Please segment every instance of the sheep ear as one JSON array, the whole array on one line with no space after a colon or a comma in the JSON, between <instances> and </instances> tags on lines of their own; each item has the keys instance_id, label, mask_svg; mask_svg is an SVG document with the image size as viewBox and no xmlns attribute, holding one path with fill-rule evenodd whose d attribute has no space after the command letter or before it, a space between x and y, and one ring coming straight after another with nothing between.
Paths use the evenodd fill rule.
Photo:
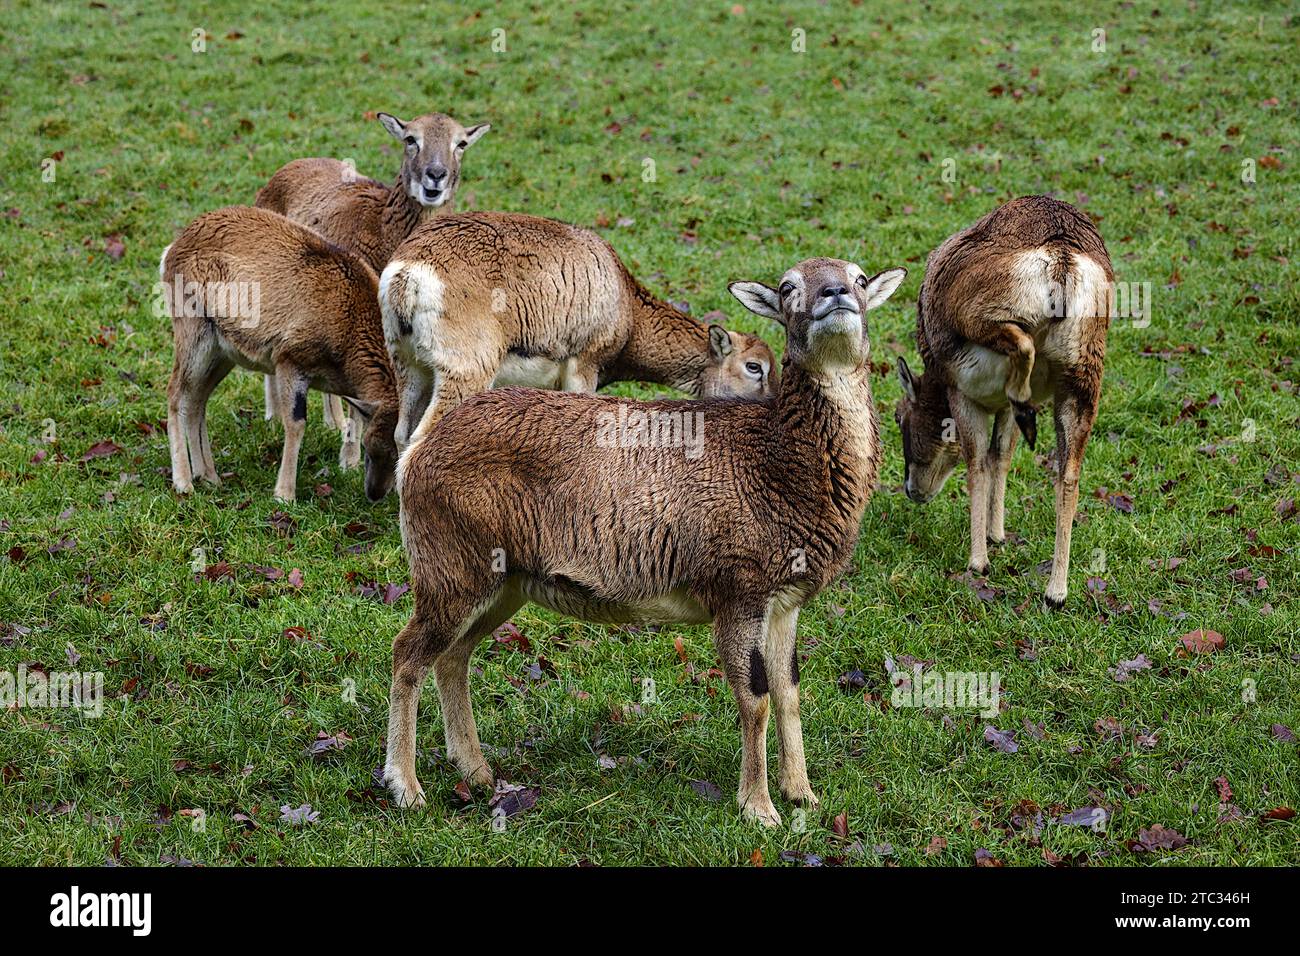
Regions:
<instances>
[{"instance_id":1,"label":"sheep ear","mask_svg":"<svg viewBox=\"0 0 1300 956\"><path fill-rule=\"evenodd\" d=\"M714 324L708 327L710 355L713 361L720 364L733 350L733 344L729 332L720 325Z\"/></svg>"},{"instance_id":2,"label":"sheep ear","mask_svg":"<svg viewBox=\"0 0 1300 956\"><path fill-rule=\"evenodd\" d=\"M762 283L753 281L732 282L728 287L733 296L751 312L784 324L784 320L780 308L780 298L777 292Z\"/></svg>"},{"instance_id":3,"label":"sheep ear","mask_svg":"<svg viewBox=\"0 0 1300 956\"><path fill-rule=\"evenodd\" d=\"M402 139L404 135L406 124L396 117L390 114L379 112L376 116L382 124L395 138Z\"/></svg>"},{"instance_id":4,"label":"sheep ear","mask_svg":"<svg viewBox=\"0 0 1300 956\"><path fill-rule=\"evenodd\" d=\"M908 366L905 359L900 356L898 362L898 373L900 384L904 394L909 401L916 402L916 390L915 388L916 378Z\"/></svg>"},{"instance_id":5,"label":"sheep ear","mask_svg":"<svg viewBox=\"0 0 1300 956\"><path fill-rule=\"evenodd\" d=\"M465 141L467 147L477 141L480 137L491 129L490 124L484 123L467 129L465 133Z\"/></svg>"},{"instance_id":6,"label":"sheep ear","mask_svg":"<svg viewBox=\"0 0 1300 956\"><path fill-rule=\"evenodd\" d=\"M343 400L351 407L357 411L364 419L369 420L379 406L375 403L343 396Z\"/></svg>"},{"instance_id":7,"label":"sheep ear","mask_svg":"<svg viewBox=\"0 0 1300 956\"><path fill-rule=\"evenodd\" d=\"M870 279L867 284L865 292L866 300L865 308L869 310L877 307L887 300L896 290L908 273L903 267L883 271Z\"/></svg>"}]
</instances>

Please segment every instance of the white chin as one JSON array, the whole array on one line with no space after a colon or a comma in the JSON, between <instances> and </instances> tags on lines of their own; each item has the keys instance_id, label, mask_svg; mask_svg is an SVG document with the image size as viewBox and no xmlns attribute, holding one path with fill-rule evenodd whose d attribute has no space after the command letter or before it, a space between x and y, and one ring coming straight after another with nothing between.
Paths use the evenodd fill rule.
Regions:
<instances>
[{"instance_id":1,"label":"white chin","mask_svg":"<svg viewBox=\"0 0 1300 956\"><path fill-rule=\"evenodd\" d=\"M862 329L860 316L856 313L846 310L838 310L812 323L809 330L809 338L810 344L824 338L843 336L852 337L855 341L861 338Z\"/></svg>"}]
</instances>

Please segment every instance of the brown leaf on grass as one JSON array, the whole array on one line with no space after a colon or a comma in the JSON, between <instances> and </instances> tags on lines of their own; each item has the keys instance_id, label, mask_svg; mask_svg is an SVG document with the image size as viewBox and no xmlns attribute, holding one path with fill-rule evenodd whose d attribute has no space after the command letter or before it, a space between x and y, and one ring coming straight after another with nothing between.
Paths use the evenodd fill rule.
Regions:
<instances>
[{"instance_id":1,"label":"brown leaf on grass","mask_svg":"<svg viewBox=\"0 0 1300 956\"><path fill-rule=\"evenodd\" d=\"M268 519L270 526L280 535L284 537L291 537L295 532L297 528L297 521L289 514L281 510L277 510L272 512Z\"/></svg>"},{"instance_id":2,"label":"brown leaf on grass","mask_svg":"<svg viewBox=\"0 0 1300 956\"><path fill-rule=\"evenodd\" d=\"M1192 653L1212 653L1223 648L1225 643L1223 636L1216 631L1199 629L1184 634L1179 639L1186 651Z\"/></svg>"},{"instance_id":3,"label":"brown leaf on grass","mask_svg":"<svg viewBox=\"0 0 1300 956\"><path fill-rule=\"evenodd\" d=\"M758 867L764 867L764 862L761 848L756 848L751 854L749 860L751 866Z\"/></svg>"},{"instance_id":4,"label":"brown leaf on grass","mask_svg":"<svg viewBox=\"0 0 1300 956\"><path fill-rule=\"evenodd\" d=\"M1233 792L1226 777L1220 776L1214 780L1216 786L1219 802L1225 804L1231 802L1233 796Z\"/></svg>"},{"instance_id":5,"label":"brown leaf on grass","mask_svg":"<svg viewBox=\"0 0 1300 956\"><path fill-rule=\"evenodd\" d=\"M462 804L468 804L473 802L473 796L470 788L466 781L462 779L457 782L453 789L453 795L456 800Z\"/></svg>"},{"instance_id":6,"label":"brown leaf on grass","mask_svg":"<svg viewBox=\"0 0 1300 956\"><path fill-rule=\"evenodd\" d=\"M1004 863L995 857L991 852L986 849L981 848L975 850L974 857L975 867L1003 867Z\"/></svg>"},{"instance_id":7,"label":"brown leaf on grass","mask_svg":"<svg viewBox=\"0 0 1300 956\"><path fill-rule=\"evenodd\" d=\"M983 733L983 739L997 750L1004 753L1014 753L1018 751L1019 747L1014 738L1016 731L1002 731L991 725L985 725Z\"/></svg>"},{"instance_id":8,"label":"brown leaf on grass","mask_svg":"<svg viewBox=\"0 0 1300 956\"><path fill-rule=\"evenodd\" d=\"M689 781L689 786L698 794L706 800L713 803L721 802L724 798L721 789L711 782L706 780L699 779Z\"/></svg>"},{"instance_id":9,"label":"brown leaf on grass","mask_svg":"<svg viewBox=\"0 0 1300 956\"><path fill-rule=\"evenodd\" d=\"M1135 852L1153 852L1159 850L1177 850L1191 842L1177 831L1159 824L1154 824L1149 828L1140 830L1136 839L1128 841L1128 848Z\"/></svg>"},{"instance_id":10,"label":"brown leaf on grass","mask_svg":"<svg viewBox=\"0 0 1300 956\"><path fill-rule=\"evenodd\" d=\"M680 662L684 665L688 664L688 656L682 640L680 636L674 638L674 648L678 657Z\"/></svg>"},{"instance_id":11,"label":"brown leaf on grass","mask_svg":"<svg viewBox=\"0 0 1300 956\"><path fill-rule=\"evenodd\" d=\"M847 839L849 834L847 811L835 816L832 823L832 829L834 834L841 839Z\"/></svg>"},{"instance_id":12,"label":"brown leaf on grass","mask_svg":"<svg viewBox=\"0 0 1300 956\"><path fill-rule=\"evenodd\" d=\"M942 852L947 846L947 839L937 835L932 837L924 852L928 856L935 856Z\"/></svg>"},{"instance_id":13,"label":"brown leaf on grass","mask_svg":"<svg viewBox=\"0 0 1300 956\"><path fill-rule=\"evenodd\" d=\"M539 791L535 788L498 781L495 792L489 803L493 816L502 815L509 817L528 810L535 806L539 797Z\"/></svg>"},{"instance_id":14,"label":"brown leaf on grass","mask_svg":"<svg viewBox=\"0 0 1300 956\"><path fill-rule=\"evenodd\" d=\"M1121 660L1115 668L1109 671L1114 681L1122 683L1128 681L1134 672L1151 668L1152 663L1143 653L1139 653L1136 658L1127 661Z\"/></svg>"},{"instance_id":15,"label":"brown leaf on grass","mask_svg":"<svg viewBox=\"0 0 1300 956\"><path fill-rule=\"evenodd\" d=\"M303 573L297 568L292 568L288 574L287 579L288 583L296 590L302 588L304 583Z\"/></svg>"},{"instance_id":16,"label":"brown leaf on grass","mask_svg":"<svg viewBox=\"0 0 1300 956\"><path fill-rule=\"evenodd\" d=\"M125 244L120 234L113 234L105 239L105 252L109 258L115 261L122 259L125 253Z\"/></svg>"},{"instance_id":17,"label":"brown leaf on grass","mask_svg":"<svg viewBox=\"0 0 1300 956\"><path fill-rule=\"evenodd\" d=\"M297 642L307 641L314 638L306 628L299 626L290 626L282 630L282 638Z\"/></svg>"},{"instance_id":18,"label":"brown leaf on grass","mask_svg":"<svg viewBox=\"0 0 1300 956\"><path fill-rule=\"evenodd\" d=\"M511 622L507 621L494 630L492 637L494 642L508 646L522 653L529 653L532 648L527 637Z\"/></svg>"},{"instance_id":19,"label":"brown leaf on grass","mask_svg":"<svg viewBox=\"0 0 1300 956\"><path fill-rule=\"evenodd\" d=\"M1115 718L1106 716L1097 719L1094 723L1094 730L1104 739L1119 738L1123 732L1123 726L1121 722Z\"/></svg>"},{"instance_id":20,"label":"brown leaf on grass","mask_svg":"<svg viewBox=\"0 0 1300 956\"><path fill-rule=\"evenodd\" d=\"M207 566L201 574L196 576L205 579L210 582L218 582L224 580L235 581L235 568L228 562L224 560Z\"/></svg>"},{"instance_id":21,"label":"brown leaf on grass","mask_svg":"<svg viewBox=\"0 0 1300 956\"><path fill-rule=\"evenodd\" d=\"M1288 726L1278 723L1271 724L1271 731L1274 737L1281 742L1290 743L1294 743L1298 740L1296 735Z\"/></svg>"},{"instance_id":22,"label":"brown leaf on grass","mask_svg":"<svg viewBox=\"0 0 1300 956\"><path fill-rule=\"evenodd\" d=\"M342 750L353 739L344 731L340 731L334 734L330 734L324 731L320 731L315 739L307 747L307 754L312 757L319 758L332 751Z\"/></svg>"},{"instance_id":23,"label":"brown leaf on grass","mask_svg":"<svg viewBox=\"0 0 1300 956\"><path fill-rule=\"evenodd\" d=\"M1281 821L1286 821L1290 820L1296 816L1296 812L1293 808L1287 807L1276 807L1264 813L1260 816L1260 822Z\"/></svg>"},{"instance_id":24,"label":"brown leaf on grass","mask_svg":"<svg viewBox=\"0 0 1300 956\"><path fill-rule=\"evenodd\" d=\"M89 447L82 455L79 461L84 463L94 459L108 457L125 450L110 439L106 439L98 442Z\"/></svg>"}]
</instances>

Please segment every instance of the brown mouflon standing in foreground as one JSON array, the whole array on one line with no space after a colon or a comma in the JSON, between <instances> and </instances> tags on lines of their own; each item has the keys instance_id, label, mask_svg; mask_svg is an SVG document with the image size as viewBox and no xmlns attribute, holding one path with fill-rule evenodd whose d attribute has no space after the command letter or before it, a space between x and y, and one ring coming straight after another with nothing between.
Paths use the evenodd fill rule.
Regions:
<instances>
[{"instance_id":1,"label":"brown mouflon standing in foreground","mask_svg":"<svg viewBox=\"0 0 1300 956\"><path fill-rule=\"evenodd\" d=\"M775 388L774 358L768 346L755 336L702 325L651 295L632 277L610 245L596 234L561 222L520 214L481 212L439 217L420 226L395 252L380 278L380 296L386 337L401 391L401 417L396 435L400 448L428 430L442 415L469 396L492 387L514 385L588 393L614 381L643 381L666 384L697 397L770 396Z\"/></svg>"},{"instance_id":2,"label":"brown mouflon standing in foreground","mask_svg":"<svg viewBox=\"0 0 1300 956\"><path fill-rule=\"evenodd\" d=\"M468 665L474 647L528 600L585 621L713 624L714 641L739 708L743 750L738 800L745 814L771 826L781 820L768 794L766 732L770 706L777 724L781 791L788 800L817 805L806 771L799 714L797 624L798 611L848 565L859 535L859 524L877 475L880 447L870 381L866 312L888 299L907 273L896 268L868 278L854 263L812 258L787 271L776 291L756 282L733 283L731 290L752 312L780 321L787 335L783 374L775 398L638 402L619 398L511 388L480 393L450 411L403 455L399 469L402 535L410 563L415 613L394 642L386 778L401 806L425 802L414 761L418 699L430 669L436 678L450 758L472 784L489 786L494 779L479 744L468 691Z\"/></svg>"},{"instance_id":3,"label":"brown mouflon standing in foreground","mask_svg":"<svg viewBox=\"0 0 1300 956\"><path fill-rule=\"evenodd\" d=\"M425 218L452 210L465 150L491 128L485 123L466 128L446 114L432 113L404 122L382 111L377 117L387 131L404 145L403 161L396 182L386 184L357 174L354 166L332 158L297 159L280 168L257 194L255 206L280 213L321 233L328 240L361 256L377 274L385 267L393 251ZM325 422L343 432L339 464L345 469L357 465L360 456L359 429L345 426L341 404L336 396L325 395ZM273 378L265 379L265 418L272 418L274 405Z\"/></svg>"},{"instance_id":4,"label":"brown mouflon standing in foreground","mask_svg":"<svg viewBox=\"0 0 1300 956\"><path fill-rule=\"evenodd\" d=\"M1036 442L1036 406L1050 398L1054 403L1057 469L1055 484L1056 538L1051 574L1044 597L1048 607L1061 608L1067 595L1070 545L1082 461L1099 403L1113 273L1104 242L1088 217L1070 205L1043 195L1009 201L965 230L950 237L929 256L918 305L917 340L925 372L917 377L900 358L899 373L903 391L896 413L903 440L906 494L915 502L929 502L941 489L960 457L966 460L970 498L970 571L981 575L989 572L987 545L1004 542L1005 487L1019 428L1032 448Z\"/></svg>"},{"instance_id":5,"label":"brown mouflon standing in foreground","mask_svg":"<svg viewBox=\"0 0 1300 956\"><path fill-rule=\"evenodd\" d=\"M203 215L188 225L162 255L160 274L174 333L174 364L168 388L168 428L174 488L181 494L191 492L194 475L219 484L207 429L206 405L214 389L236 365L275 376L277 409L285 429L285 443L275 493L280 500L295 500L298 453L305 430L308 387L344 396L363 417L366 456L365 494L376 502L393 486L397 454L393 434L398 413L395 381L384 344L378 307L376 275L362 259L278 214L250 207L228 207Z\"/></svg>"}]
</instances>

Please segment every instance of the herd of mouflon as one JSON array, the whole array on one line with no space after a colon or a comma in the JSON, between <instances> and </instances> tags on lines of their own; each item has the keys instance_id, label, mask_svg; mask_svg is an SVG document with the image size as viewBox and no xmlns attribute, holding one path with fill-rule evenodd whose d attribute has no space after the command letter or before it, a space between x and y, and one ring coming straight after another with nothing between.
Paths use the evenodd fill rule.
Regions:
<instances>
[{"instance_id":1,"label":"herd of mouflon","mask_svg":"<svg viewBox=\"0 0 1300 956\"><path fill-rule=\"evenodd\" d=\"M766 738L769 715L776 721L781 795L806 807L818 804L806 771L799 711L798 614L850 561L883 454L871 384L867 314L896 292L907 270L865 271L852 262L818 256L793 265L774 283L735 281L728 288L743 306L785 330L782 364L758 337L695 321L645 290L602 237L558 221L509 212L451 212L465 151L489 129L434 113L405 122L382 112L378 120L403 146L401 170L390 184L359 176L350 165L328 158L297 159L278 170L249 206L230 206L195 218L163 253L159 271L175 333L167 417L173 487L188 494L196 477L219 482L205 415L211 392L236 365L265 374L266 417L279 416L286 437L274 495L292 502L310 388L325 393L325 420L341 431L340 467L365 466L365 494L376 502L396 486L414 603L412 618L395 639L385 775L400 806L425 803L415 765L417 708L429 671L436 677L449 757L471 785L494 784L476 729L467 681L474 647L528 601L587 621L712 625L716 647L738 706L743 746L738 801L745 815L771 826L781 821L768 791ZM928 258L918 301L917 341L923 372L897 363L903 394L897 408L908 498L929 502L962 459L970 498L970 571L988 573L988 548L1005 540L1005 488L1018 437L1035 446L1039 406L1051 401L1055 436L1055 548L1044 603L1064 604L1081 463L1098 407L1113 276L1105 245L1087 215L1051 197L1030 195L1007 203L943 242ZM660 382L690 397L646 402L597 393L617 381Z\"/></svg>"}]
</instances>

